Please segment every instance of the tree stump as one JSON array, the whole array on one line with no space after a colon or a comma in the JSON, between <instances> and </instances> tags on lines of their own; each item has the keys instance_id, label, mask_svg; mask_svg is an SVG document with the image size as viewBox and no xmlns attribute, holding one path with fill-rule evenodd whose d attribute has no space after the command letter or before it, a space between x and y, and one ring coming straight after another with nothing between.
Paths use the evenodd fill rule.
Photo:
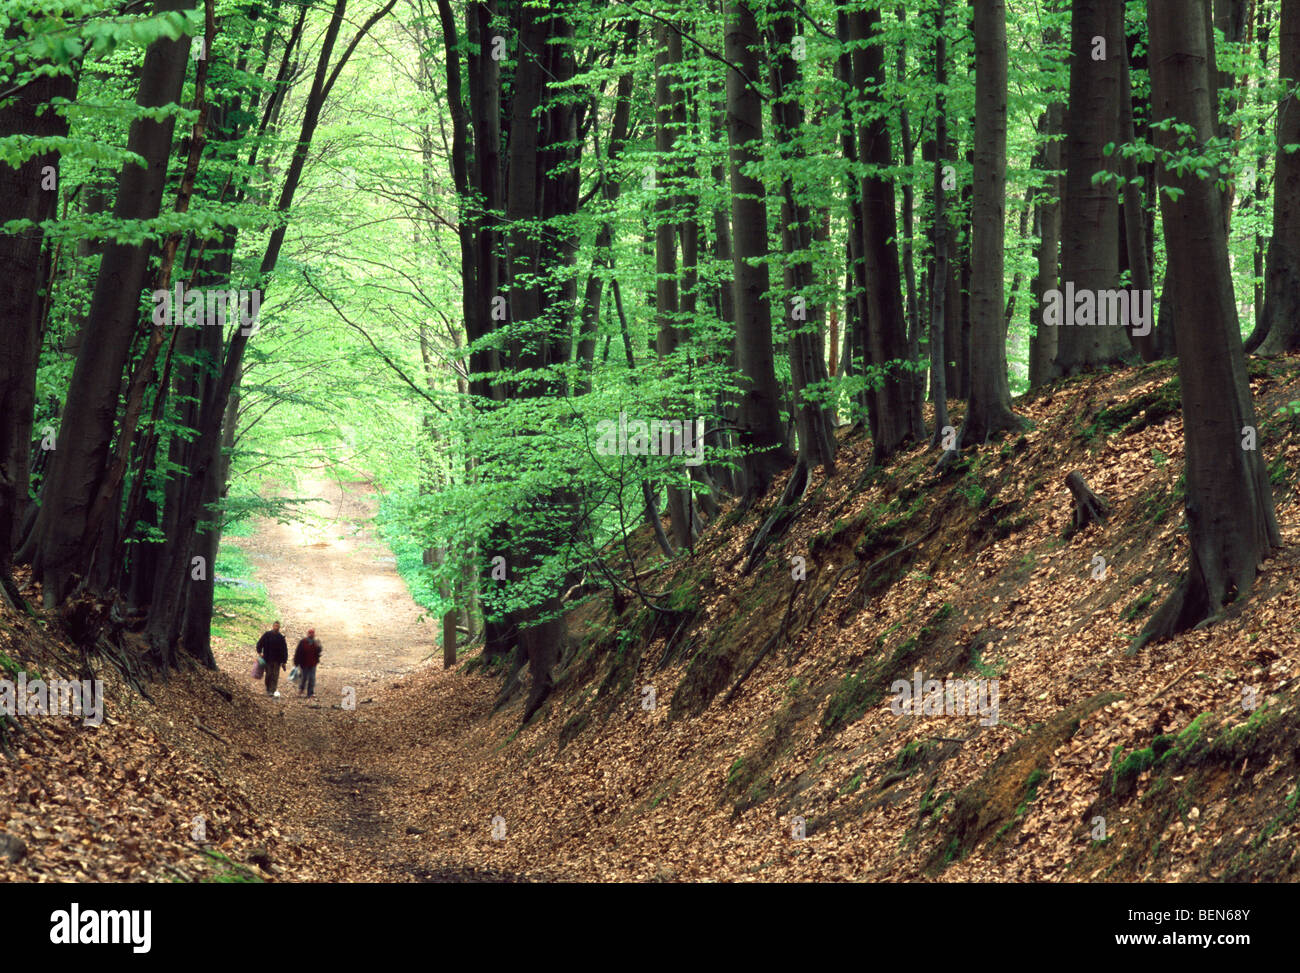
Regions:
<instances>
[{"instance_id":1,"label":"tree stump","mask_svg":"<svg viewBox=\"0 0 1300 973\"><path fill-rule=\"evenodd\" d=\"M1066 533L1066 538L1070 537L1092 524L1103 524L1107 519L1110 512L1108 504L1091 490L1080 472L1073 471L1065 477L1065 484L1073 496L1074 508L1072 522Z\"/></svg>"}]
</instances>

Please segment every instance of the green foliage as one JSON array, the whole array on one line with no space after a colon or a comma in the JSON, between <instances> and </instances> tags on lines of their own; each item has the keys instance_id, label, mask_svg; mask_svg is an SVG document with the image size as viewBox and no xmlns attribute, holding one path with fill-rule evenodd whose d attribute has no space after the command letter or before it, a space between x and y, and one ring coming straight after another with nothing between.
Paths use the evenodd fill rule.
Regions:
<instances>
[{"instance_id":1,"label":"green foliage","mask_svg":"<svg viewBox=\"0 0 1300 973\"><path fill-rule=\"evenodd\" d=\"M437 616L451 606L440 596L433 570L424 563L424 549L416 540L409 528L408 511L403 505L412 502L412 496L402 493L388 493L381 499L377 523L381 535L395 557L397 571L404 581L413 599L431 616Z\"/></svg>"},{"instance_id":2,"label":"green foliage","mask_svg":"<svg viewBox=\"0 0 1300 973\"><path fill-rule=\"evenodd\" d=\"M5 653L0 652L0 673L4 674L0 678L15 679L24 671L21 665Z\"/></svg>"},{"instance_id":3,"label":"green foliage","mask_svg":"<svg viewBox=\"0 0 1300 973\"><path fill-rule=\"evenodd\" d=\"M919 812L922 819L932 818L938 815L946 804L951 801L953 796L951 791L945 791L938 794L934 793L934 784L930 784L921 798Z\"/></svg>"},{"instance_id":4,"label":"green foliage","mask_svg":"<svg viewBox=\"0 0 1300 973\"><path fill-rule=\"evenodd\" d=\"M441 25L431 9L379 22L337 78L289 214L275 211L279 174L289 168L308 84L291 88L276 123L260 131L281 51L300 6L258 10L221 0L205 96L227 114L209 130L188 212L172 206L194 120L197 59L191 59L177 103L137 107L136 82L148 44L202 33L203 10L159 13L100 0L6 0L0 18L10 40L0 51L0 100L38 75L76 74L76 96L47 106L70 123L66 137L0 133L0 165L58 152L57 216L41 226L58 268L49 287L46 339L37 376L36 427L56 426L105 242L161 244L172 233L183 240L178 275L193 274L191 256L235 233L228 286L266 286L260 331L248 346L230 467L232 488L212 515L232 537L255 517L310 521L316 483L366 481L383 494L378 524L414 597L430 615L467 606L475 578L489 616L538 608L603 552L631 553L639 572L660 558L631 536L645 527L643 482L663 509L671 487L703 491L679 456L608 454L600 449L602 424L620 417L706 420L710 466L738 465L745 453L730 427L745 391L730 363L735 327L723 318L720 298L736 274L714 245L714 215L730 212L726 126L722 9L669 6L656 14L686 36L681 64L657 64L649 20L627 48L611 42L640 11L581 0L568 6L578 69L571 85L546 87L546 103L579 103L587 114L576 172L582 207L548 224L487 212L453 185ZM845 196L874 174L913 196L912 223L898 223L896 246L911 255L918 287L931 260L933 166L919 149L934 130L932 3L882 6L880 28L887 66L874 99L836 74L844 43L808 24L834 24L838 6L816 0L800 7L801 80L779 97L766 70L752 80L769 108L786 97L805 108L804 125L783 144L768 130L747 173L766 191L769 245L766 256L779 382L792 382L788 336L803 331L829 336L830 316L860 295L845 267ZM1068 97L1069 7L1008 3L1009 64L1007 226L1027 229L1007 233L1005 293L1015 301L1006 343L1011 387L1025 389L1029 338L1035 332L1036 206L1045 200L1050 176L1034 161L1045 141L1037 126L1044 105ZM526 347L543 333L576 336L580 323L568 312L538 321L503 320L475 345L466 339L458 229L485 221L510 233L563 242L573 260L551 259L540 272L568 309L599 282L589 374L575 352L529 368L493 370L490 396L470 395L480 359ZM1229 123L1235 138L1198 143L1181 131L1174 150L1161 154L1148 136L1106 151L1237 187L1230 255L1238 294L1251 293L1255 239L1267 231L1273 197L1271 125L1283 88L1249 44L1224 44L1215 52L1222 69L1243 80ZM126 149L131 124L146 117L176 122L164 203L155 219L120 220L112 198L120 169L140 160ZM677 350L660 354L653 235L662 225L703 227L698 264L691 275L695 311L676 314ZM170 446L192 440L187 401L149 389L143 426L160 437L150 468L131 467L124 485L158 506L185 471L171 463ZM925 329L915 361L854 362L803 392L848 420L864 419L863 394L929 368ZM1132 433L1179 410L1176 378L1148 395L1081 421L1080 435ZM945 92L957 187L970 187L975 90L971 71L952 69ZM873 511L813 539L814 554L859 531L868 545L911 520L921 501ZM653 82L659 74L686 94L688 109L671 153L656 149ZM886 168L844 158L842 135L878 117L885 119L894 158ZM787 255L781 201L786 187L817 223L809 248ZM960 3L946 10L950 68L972 61L971 8ZM607 140L621 76L633 79L629 141L611 157ZM969 194L949 193L952 253L969 244ZM329 10L308 7L299 64L311 65ZM178 343L170 368L213 373L211 351ZM987 508L989 492L970 469L956 489L971 509ZM269 237L288 227L275 274L262 280L259 266ZM219 585L218 606L261 611L248 593ZM503 29L507 99L519 53L514 32ZM132 545L168 541L148 518L133 526ZM796 292L785 272L809 262L812 284ZM1143 515L1160 524L1175 500L1148 501ZM775 7L755 4L761 34L770 40ZM1141 5L1129 4L1129 30L1145 45ZM1130 79L1140 105L1150 90L1141 61ZM698 601L682 591L671 608L693 610ZM910 161L903 151L902 109L908 111ZM1156 219L1155 262L1163 266L1164 242ZM1023 513L999 526L1009 532L1029 523ZM595 245L607 226L612 243L604 254ZM436 564L424 565L425 550L446 552ZM1300 401L1281 410L1297 422ZM259 58L270 28L271 57ZM922 321L928 294L915 295ZM788 313L801 299L809 314ZM31 230L16 220L4 232Z\"/></svg>"},{"instance_id":5,"label":"green foliage","mask_svg":"<svg viewBox=\"0 0 1300 973\"><path fill-rule=\"evenodd\" d=\"M242 548L224 538L213 567L214 581L214 613L212 625L212 636L248 643L255 640L276 616L277 611L264 586L255 580L255 572L252 563Z\"/></svg>"},{"instance_id":6,"label":"green foliage","mask_svg":"<svg viewBox=\"0 0 1300 973\"><path fill-rule=\"evenodd\" d=\"M990 679L997 678L1001 675L1002 666L992 666L983 662L982 657L982 650L977 648L972 651L971 656L971 668L975 670L981 677Z\"/></svg>"},{"instance_id":7,"label":"green foliage","mask_svg":"<svg viewBox=\"0 0 1300 973\"><path fill-rule=\"evenodd\" d=\"M895 758L893 765L894 770L900 772L906 772L911 770L922 762L925 758L934 748L934 744L929 741L922 740L912 742L906 745Z\"/></svg>"},{"instance_id":8,"label":"green foliage","mask_svg":"<svg viewBox=\"0 0 1300 973\"><path fill-rule=\"evenodd\" d=\"M822 725L828 732L850 723L861 717L869 707L883 697L883 691L871 673L849 673L838 686L827 705L822 718Z\"/></svg>"},{"instance_id":9,"label":"green foliage","mask_svg":"<svg viewBox=\"0 0 1300 973\"><path fill-rule=\"evenodd\" d=\"M1287 466L1284 457L1278 456L1268 467L1269 478L1272 485L1279 487L1287 485L1290 479L1290 473Z\"/></svg>"}]
</instances>

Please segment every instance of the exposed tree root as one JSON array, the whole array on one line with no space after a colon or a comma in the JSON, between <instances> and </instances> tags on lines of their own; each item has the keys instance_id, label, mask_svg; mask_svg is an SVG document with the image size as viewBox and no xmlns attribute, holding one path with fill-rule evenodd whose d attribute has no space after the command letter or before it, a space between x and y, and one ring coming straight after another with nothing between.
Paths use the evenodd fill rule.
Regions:
<instances>
[{"instance_id":1,"label":"exposed tree root","mask_svg":"<svg viewBox=\"0 0 1300 973\"><path fill-rule=\"evenodd\" d=\"M936 477L941 478L944 474L960 458L960 451L956 449L946 449L932 468L932 472Z\"/></svg>"},{"instance_id":2,"label":"exposed tree root","mask_svg":"<svg viewBox=\"0 0 1300 973\"><path fill-rule=\"evenodd\" d=\"M769 517L747 542L744 549L750 553L742 571L742 576L747 576L759 562L770 544L784 535L807 506L796 506L806 493L809 477L809 468L801 459L797 464L775 508Z\"/></svg>"},{"instance_id":3,"label":"exposed tree root","mask_svg":"<svg viewBox=\"0 0 1300 973\"><path fill-rule=\"evenodd\" d=\"M676 653L679 646L678 638L684 627L693 619L693 614L683 611L681 619L668 640L660 659L652 671L652 674L656 674L667 665Z\"/></svg>"},{"instance_id":4,"label":"exposed tree root","mask_svg":"<svg viewBox=\"0 0 1300 973\"><path fill-rule=\"evenodd\" d=\"M201 731L226 745L231 742L204 724L197 716L195 719L195 726Z\"/></svg>"},{"instance_id":5,"label":"exposed tree root","mask_svg":"<svg viewBox=\"0 0 1300 973\"><path fill-rule=\"evenodd\" d=\"M1134 655L1149 643L1165 641L1192 628L1211 616L1210 600L1203 580L1193 568L1182 579L1171 595L1151 617L1142 631L1127 651L1128 656Z\"/></svg>"},{"instance_id":6,"label":"exposed tree root","mask_svg":"<svg viewBox=\"0 0 1300 973\"><path fill-rule=\"evenodd\" d=\"M1026 427L1026 422L1022 417L1003 407L990 404L985 410L969 408L958 435L958 445L964 448L986 445L992 437L1002 432L1022 432Z\"/></svg>"},{"instance_id":7,"label":"exposed tree root","mask_svg":"<svg viewBox=\"0 0 1300 973\"><path fill-rule=\"evenodd\" d=\"M126 651L118 652L106 637L101 634L95 642L101 655L114 665L125 679L140 696L150 702L155 702L143 686L143 680L138 676L130 659L130 653Z\"/></svg>"},{"instance_id":8,"label":"exposed tree root","mask_svg":"<svg viewBox=\"0 0 1300 973\"><path fill-rule=\"evenodd\" d=\"M1250 591L1250 580L1243 579L1236 582L1229 578L1220 576L1214 583L1207 579L1193 550L1190 567L1170 596L1151 617L1126 653L1133 656L1148 644L1163 642L1183 632L1211 626L1229 616L1231 604L1242 605Z\"/></svg>"},{"instance_id":9,"label":"exposed tree root","mask_svg":"<svg viewBox=\"0 0 1300 973\"><path fill-rule=\"evenodd\" d=\"M32 615L31 607L21 595L17 586L11 577L0 573L0 599L17 614Z\"/></svg>"}]
</instances>

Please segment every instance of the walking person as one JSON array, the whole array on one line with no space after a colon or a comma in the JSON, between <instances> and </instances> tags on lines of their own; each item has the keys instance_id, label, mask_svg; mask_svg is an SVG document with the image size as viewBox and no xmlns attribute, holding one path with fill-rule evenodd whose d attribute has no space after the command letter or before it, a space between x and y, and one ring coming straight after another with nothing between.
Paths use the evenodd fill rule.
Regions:
<instances>
[{"instance_id":1,"label":"walking person","mask_svg":"<svg viewBox=\"0 0 1300 973\"><path fill-rule=\"evenodd\" d=\"M286 667L288 653L286 640L280 630L280 623L277 619L273 624L272 629L264 633L257 644L257 652L265 662L265 677L266 695L274 697L280 697L277 687L280 672Z\"/></svg>"},{"instance_id":2,"label":"walking person","mask_svg":"<svg viewBox=\"0 0 1300 973\"><path fill-rule=\"evenodd\" d=\"M314 696L316 670L322 654L322 644L315 638L315 629L309 629L306 637L300 640L296 648L293 660L295 666L300 668L299 687L299 697L305 694L308 699Z\"/></svg>"}]
</instances>

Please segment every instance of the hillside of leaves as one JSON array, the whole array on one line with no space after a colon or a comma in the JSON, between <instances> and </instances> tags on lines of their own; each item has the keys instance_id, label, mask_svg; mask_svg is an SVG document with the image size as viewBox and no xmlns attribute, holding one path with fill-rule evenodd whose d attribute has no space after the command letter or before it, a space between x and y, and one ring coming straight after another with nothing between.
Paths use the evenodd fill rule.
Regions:
<instances>
[{"instance_id":1,"label":"hillside of leaves","mask_svg":"<svg viewBox=\"0 0 1300 973\"><path fill-rule=\"evenodd\" d=\"M705 534L694 556L639 580L641 590L667 594L652 610L630 595L618 612L606 591L569 614L570 639L555 697L517 734L519 705L488 720L463 758L483 779L461 797L473 803L468 817L500 814L513 824L500 849L483 842L484 862L552 876L703 879L1273 880L1297 877L1296 675L1300 675L1299 540L1300 427L1286 407L1300 396L1300 360L1251 364L1261 432L1286 546L1264 569L1252 597L1213 624L1129 656L1128 647L1187 561L1182 488L1183 442L1175 371L1169 363L1064 381L1016 402L1034 429L969 453L939 475L932 472L938 452L915 450L880 471L867 472L869 441L844 437L835 477L812 482L792 524L747 577L745 542L773 510L777 492L747 518L724 517ZM974 716L894 716L888 704L890 683L920 670L926 678L998 678L1001 720L987 728ZM1072 502L1062 480L1077 469L1111 509L1107 522L1070 536ZM412 746L442 732L442 717L433 711L405 727ZM791 580L794 556L806 558L807 580ZM652 563L653 543L642 535L640 570ZM795 815L805 818L806 839L790 837ZM1106 560L1105 578L1093 579L1096 555ZM1094 841L1098 817L1106 819L1106 839Z\"/></svg>"},{"instance_id":2,"label":"hillside of leaves","mask_svg":"<svg viewBox=\"0 0 1300 973\"><path fill-rule=\"evenodd\" d=\"M1255 591L1212 623L1129 656L1128 647L1187 559L1181 484L1183 442L1175 373L1170 362L1067 380L1015 401L1033 428L971 451L936 474L937 451L916 449L869 471L870 441L844 427L835 476L812 481L802 501L784 512L748 575L746 542L774 511L780 489L744 516L725 510L691 555L659 568L657 548L644 528L612 565L645 594L614 598L608 590L572 591L556 692L521 728L528 670L513 678L469 654L451 671L431 662L369 693L363 715L307 739L228 672L190 671L134 689L125 679L138 640L123 632L112 660L75 644L84 615L0 618L4 666L71 675L87 665L109 681L109 719L96 731L53 720L6 723L0 776L1 874L31 879L294 880L436 879L777 880L1285 880L1297 878L1297 724L1300 424L1287 407L1300 398L1300 358L1252 362L1251 381L1285 546L1262 570ZM964 716L893 715L889 684L919 671L927 678L997 678L1000 688L997 726ZM1106 523L1073 534L1065 474L1078 470L1110 510ZM206 809L209 841L195 843L188 834L194 807ZM793 557L805 558L806 580L792 579ZM796 815L806 820L804 839L790 835ZM492 838L494 817L505 820L506 838Z\"/></svg>"}]
</instances>

